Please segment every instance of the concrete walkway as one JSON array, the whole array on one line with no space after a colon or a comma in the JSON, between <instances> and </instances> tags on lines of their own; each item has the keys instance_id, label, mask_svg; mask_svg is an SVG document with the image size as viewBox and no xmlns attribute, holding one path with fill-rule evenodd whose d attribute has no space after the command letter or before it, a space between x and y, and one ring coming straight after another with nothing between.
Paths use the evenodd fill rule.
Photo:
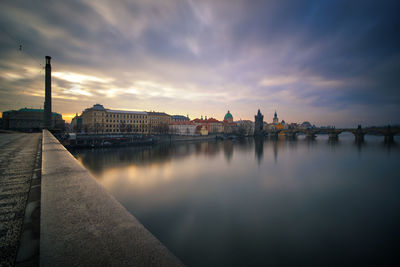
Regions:
<instances>
[{"instance_id":1,"label":"concrete walkway","mask_svg":"<svg viewBox=\"0 0 400 267\"><path fill-rule=\"evenodd\" d=\"M18 262L23 264L38 265L39 244L38 239L38 227L33 227L31 216L39 212L38 201L33 205L28 205L30 210L26 212L28 201L31 196L31 187L36 185L36 199L40 198L40 147L41 133L30 134L12 133L10 134L0 134L0 266L12 266L16 264L17 254L19 258ZM36 215L35 225L39 227L39 219ZM29 232L28 236L23 234L27 228ZM24 247L18 252L20 246ZM35 243L35 234L37 239Z\"/></svg>"},{"instance_id":2,"label":"concrete walkway","mask_svg":"<svg viewBox=\"0 0 400 267\"><path fill-rule=\"evenodd\" d=\"M46 130L42 134L0 133L0 266L40 266L62 266L184 266L181 262L149 232L128 211L101 187L85 168L63 147L51 133Z\"/></svg>"}]
</instances>

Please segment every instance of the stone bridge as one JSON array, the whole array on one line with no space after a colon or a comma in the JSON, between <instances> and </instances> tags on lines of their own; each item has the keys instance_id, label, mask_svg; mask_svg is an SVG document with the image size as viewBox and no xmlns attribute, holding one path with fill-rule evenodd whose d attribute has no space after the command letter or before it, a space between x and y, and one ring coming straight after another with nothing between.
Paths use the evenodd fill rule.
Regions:
<instances>
[{"instance_id":1,"label":"stone bridge","mask_svg":"<svg viewBox=\"0 0 400 267\"><path fill-rule=\"evenodd\" d=\"M299 134L303 134L307 137L305 138L314 139L317 134L327 134L330 140L337 140L340 134L344 132L348 132L352 133L355 137L355 141L360 142L364 141L364 137L366 134L384 136L384 142L394 142L394 135L400 135L400 127L391 127L390 125L386 127L373 127L363 128L359 124L357 128L338 128L340 129L332 128L326 128L294 129L284 129L264 131L267 135L273 138L277 138L279 135L283 135L286 139L294 139Z\"/></svg>"}]
</instances>

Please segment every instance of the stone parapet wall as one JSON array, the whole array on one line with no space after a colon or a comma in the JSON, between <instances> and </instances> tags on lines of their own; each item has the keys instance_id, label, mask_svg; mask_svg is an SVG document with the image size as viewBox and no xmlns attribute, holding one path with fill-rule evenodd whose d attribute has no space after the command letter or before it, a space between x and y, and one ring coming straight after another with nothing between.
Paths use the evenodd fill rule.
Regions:
<instances>
[{"instance_id":1,"label":"stone parapet wall","mask_svg":"<svg viewBox=\"0 0 400 267\"><path fill-rule=\"evenodd\" d=\"M182 263L133 216L100 185L95 179L58 141L49 131L44 129L42 147L42 185L41 208L40 249L40 262L42 266L182 266Z\"/></svg>"}]
</instances>

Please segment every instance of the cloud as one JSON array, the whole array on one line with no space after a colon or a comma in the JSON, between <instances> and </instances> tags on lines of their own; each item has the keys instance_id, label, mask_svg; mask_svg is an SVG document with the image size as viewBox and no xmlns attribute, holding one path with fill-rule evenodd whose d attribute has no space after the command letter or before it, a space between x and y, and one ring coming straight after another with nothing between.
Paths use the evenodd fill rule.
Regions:
<instances>
[{"instance_id":1,"label":"cloud","mask_svg":"<svg viewBox=\"0 0 400 267\"><path fill-rule=\"evenodd\" d=\"M399 77L400 61L397 9L400 5L398 1L294 1L279 0L263 1L225 0L219 1L194 1L188 0L150 1L94 1L82 0L37 2L18 0L2 2L0 14L0 106L2 110L26 106L43 106L43 64L45 55L52 56L53 75L54 109L60 112L72 114L98 102L111 107L149 110L159 109L167 112L222 117L228 108L239 117L251 119L257 107L272 113L275 108L287 114L286 121L297 120L323 121L324 116L335 120L329 124L349 123L347 117L353 116L377 123L384 120L396 121L400 108ZM335 117L328 115L339 109L341 114Z\"/></svg>"},{"instance_id":2,"label":"cloud","mask_svg":"<svg viewBox=\"0 0 400 267\"><path fill-rule=\"evenodd\" d=\"M52 72L52 76L57 78L61 79L74 83L92 82L107 83L112 82L112 79L107 79L90 75L81 74L70 72Z\"/></svg>"},{"instance_id":3,"label":"cloud","mask_svg":"<svg viewBox=\"0 0 400 267\"><path fill-rule=\"evenodd\" d=\"M276 76L272 77L266 77L262 79L259 83L259 85L264 86L271 86L286 85L295 83L298 79L297 77L293 76Z\"/></svg>"}]
</instances>

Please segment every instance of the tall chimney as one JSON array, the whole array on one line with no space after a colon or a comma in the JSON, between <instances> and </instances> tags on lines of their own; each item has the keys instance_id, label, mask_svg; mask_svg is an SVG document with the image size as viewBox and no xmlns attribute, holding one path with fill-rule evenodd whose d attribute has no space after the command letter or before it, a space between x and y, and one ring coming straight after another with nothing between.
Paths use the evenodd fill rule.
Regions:
<instances>
[{"instance_id":1,"label":"tall chimney","mask_svg":"<svg viewBox=\"0 0 400 267\"><path fill-rule=\"evenodd\" d=\"M45 68L45 92L44 113L44 128L47 129L51 129L52 127L52 115L51 94L51 66L50 62L51 58L50 56L46 56L45 59L46 63Z\"/></svg>"}]
</instances>

